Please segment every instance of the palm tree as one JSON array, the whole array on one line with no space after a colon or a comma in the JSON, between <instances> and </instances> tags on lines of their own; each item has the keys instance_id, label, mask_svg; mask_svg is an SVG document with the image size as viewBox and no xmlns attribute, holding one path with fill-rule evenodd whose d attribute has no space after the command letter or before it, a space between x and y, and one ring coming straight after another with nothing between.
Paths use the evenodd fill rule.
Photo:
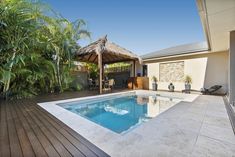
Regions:
<instances>
[{"instance_id":1,"label":"palm tree","mask_svg":"<svg viewBox=\"0 0 235 157\"><path fill-rule=\"evenodd\" d=\"M34 38L35 33L37 24L35 19L31 15L31 10L27 8L29 8L29 3L20 0L20 1L13 0L11 1L4 1L0 3L1 13L0 18L1 24L0 28L1 28L0 34L1 38L1 48L0 50L1 54L1 58L3 58L1 65L1 73L3 77L1 77L1 81L4 87L3 90L4 93L7 97L10 86L11 80L15 75L12 70L16 65L20 63L20 62L24 64L25 55L27 54L29 50L33 48Z\"/></svg>"},{"instance_id":2,"label":"palm tree","mask_svg":"<svg viewBox=\"0 0 235 157\"><path fill-rule=\"evenodd\" d=\"M33 3L26 0L3 0L0 4L0 81L0 89L6 97L10 94L14 93L20 97L35 95L45 90L45 86L48 87L47 92L50 92L55 86L59 86L59 91L63 91L63 86L68 87L67 84L71 81L69 73L71 70L74 57L73 54L78 48L77 41L82 38L89 37L89 33L84 28L86 23L82 20L77 20L76 22L72 23L57 14L52 17L46 16L44 12L46 10L55 13L55 12L51 10L45 5L37 2Z\"/></svg>"},{"instance_id":3,"label":"palm tree","mask_svg":"<svg viewBox=\"0 0 235 157\"><path fill-rule=\"evenodd\" d=\"M63 70L62 66L67 66L71 67L71 65L73 62L74 56L74 52L79 48L77 42L79 40L82 38L86 37L90 38L90 33L84 29L81 29L85 26L85 22L82 20L78 20L72 23L67 20L67 19L61 17L58 19L46 19L46 23L47 23L43 29L43 31L47 34L42 36L44 36L45 45L46 43L49 50L50 52L51 50L51 57L54 61L56 72L55 70L55 75L57 82L58 89L59 91L63 91L63 84L62 80L63 74L67 72Z\"/></svg>"}]
</instances>

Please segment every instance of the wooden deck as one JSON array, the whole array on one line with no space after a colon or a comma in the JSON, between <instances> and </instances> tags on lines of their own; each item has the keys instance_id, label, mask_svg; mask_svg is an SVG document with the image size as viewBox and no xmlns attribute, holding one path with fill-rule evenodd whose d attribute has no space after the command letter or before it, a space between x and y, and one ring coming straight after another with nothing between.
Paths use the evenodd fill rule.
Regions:
<instances>
[{"instance_id":1,"label":"wooden deck","mask_svg":"<svg viewBox=\"0 0 235 157\"><path fill-rule=\"evenodd\" d=\"M40 156L67 157L74 156L83 157L108 156L107 154L91 143L60 121L36 104L39 102L57 100L78 97L97 94L96 92L78 92L76 93L69 93L54 95L41 96L34 99L26 99L22 100L6 101L0 100L0 157L6 157L10 156L15 157L23 157L21 156L29 157Z\"/></svg>"}]
</instances>

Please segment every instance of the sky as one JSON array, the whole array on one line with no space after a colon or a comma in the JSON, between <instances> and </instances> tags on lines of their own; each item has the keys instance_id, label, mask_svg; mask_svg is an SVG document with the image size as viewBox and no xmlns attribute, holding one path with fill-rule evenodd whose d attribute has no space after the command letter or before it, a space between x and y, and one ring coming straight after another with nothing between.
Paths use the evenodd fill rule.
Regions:
<instances>
[{"instance_id":1,"label":"sky","mask_svg":"<svg viewBox=\"0 0 235 157\"><path fill-rule=\"evenodd\" d=\"M196 4L196 0L42 0L63 16L71 21L75 21L77 19L84 19L87 23L87 28L91 33L92 40L83 40L78 43L82 46L84 46L97 39L105 35L108 35L108 40L117 44L139 55L145 54L173 46L190 43L204 41L205 39Z\"/></svg>"}]
</instances>

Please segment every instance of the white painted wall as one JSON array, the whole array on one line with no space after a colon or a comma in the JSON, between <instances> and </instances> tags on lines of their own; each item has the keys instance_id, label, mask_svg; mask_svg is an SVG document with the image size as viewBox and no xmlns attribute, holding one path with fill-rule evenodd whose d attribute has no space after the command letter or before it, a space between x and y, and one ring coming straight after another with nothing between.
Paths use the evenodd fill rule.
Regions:
<instances>
[{"instance_id":1,"label":"white painted wall","mask_svg":"<svg viewBox=\"0 0 235 157\"><path fill-rule=\"evenodd\" d=\"M235 100L235 31L231 31L233 32L230 32L230 42L229 59L229 101L231 105Z\"/></svg>"},{"instance_id":2,"label":"white painted wall","mask_svg":"<svg viewBox=\"0 0 235 157\"><path fill-rule=\"evenodd\" d=\"M228 88L228 52L216 52L212 53L196 55L181 57L158 60L150 62L145 63L148 67L148 76L150 81L149 84L149 88L152 89L152 82L151 80L152 76L156 76L159 79L159 63L163 63L179 61L184 61L184 74L186 75L190 75L192 78L192 89L196 90L200 90L203 87L207 87L207 88L216 84L221 85L223 86L223 90L220 92L227 92ZM159 80L158 84L158 89L163 90L168 90L168 86L170 82L160 82ZM172 82L175 86L175 90L180 91L184 89L184 82Z\"/></svg>"},{"instance_id":3,"label":"white painted wall","mask_svg":"<svg viewBox=\"0 0 235 157\"><path fill-rule=\"evenodd\" d=\"M138 62L140 61L136 61L135 64L135 75L136 77L138 73L140 73L142 77L142 70L143 72L142 66L143 65ZM133 61L130 61L132 62L128 62L131 64L132 68L131 73L130 71L130 76L133 77L134 75L133 71L134 71Z\"/></svg>"},{"instance_id":4,"label":"white painted wall","mask_svg":"<svg viewBox=\"0 0 235 157\"><path fill-rule=\"evenodd\" d=\"M142 69L142 64L140 64L137 60L136 65L136 77L139 72L142 77L143 67Z\"/></svg>"}]
</instances>

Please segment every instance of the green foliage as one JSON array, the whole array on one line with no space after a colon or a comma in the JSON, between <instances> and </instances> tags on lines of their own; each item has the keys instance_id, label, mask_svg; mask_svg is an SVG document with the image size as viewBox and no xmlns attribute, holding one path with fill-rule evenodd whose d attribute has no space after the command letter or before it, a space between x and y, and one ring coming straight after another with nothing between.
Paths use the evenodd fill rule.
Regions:
<instances>
[{"instance_id":1,"label":"green foliage","mask_svg":"<svg viewBox=\"0 0 235 157\"><path fill-rule=\"evenodd\" d=\"M191 76L187 75L185 77L185 82L191 84L192 83L192 79Z\"/></svg>"},{"instance_id":2,"label":"green foliage","mask_svg":"<svg viewBox=\"0 0 235 157\"><path fill-rule=\"evenodd\" d=\"M84 66L88 68L87 69L89 73L89 77L93 79L96 79L98 76L98 65L97 64L89 63L83 63Z\"/></svg>"},{"instance_id":3,"label":"green foliage","mask_svg":"<svg viewBox=\"0 0 235 157\"><path fill-rule=\"evenodd\" d=\"M156 76L153 76L152 79L153 82L157 82L158 80Z\"/></svg>"},{"instance_id":4,"label":"green foliage","mask_svg":"<svg viewBox=\"0 0 235 157\"><path fill-rule=\"evenodd\" d=\"M108 68L121 67L130 66L131 64L130 63L120 62L119 63L115 63L107 65Z\"/></svg>"},{"instance_id":5,"label":"green foliage","mask_svg":"<svg viewBox=\"0 0 235 157\"><path fill-rule=\"evenodd\" d=\"M84 29L86 25L83 20L78 20L72 23L57 14L44 4L37 1L19 0L3 0L0 4L0 91L2 95L19 98L28 97L39 94L43 92L54 92L57 87L59 92L66 90L69 90L71 83L73 79L70 73L73 68L74 53L79 47L77 41L85 37L90 37L88 32ZM50 14L54 16L47 16Z\"/></svg>"}]
</instances>

